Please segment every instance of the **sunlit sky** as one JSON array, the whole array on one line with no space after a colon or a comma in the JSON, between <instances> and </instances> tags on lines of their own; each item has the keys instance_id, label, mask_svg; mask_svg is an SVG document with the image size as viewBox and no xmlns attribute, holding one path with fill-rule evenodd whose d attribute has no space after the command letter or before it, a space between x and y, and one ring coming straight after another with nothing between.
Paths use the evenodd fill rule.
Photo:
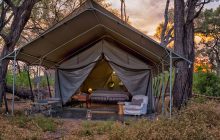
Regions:
<instances>
[{"instance_id":1,"label":"sunlit sky","mask_svg":"<svg viewBox=\"0 0 220 140\"><path fill-rule=\"evenodd\" d=\"M162 20L163 22L163 15L166 2L166 0L125 0L126 2L126 7L127 13L129 17L130 21L132 25L140 30L145 33L151 36L154 35L157 26ZM113 8L120 9L120 0L108 0L112 5ZM211 2L211 3L206 5L206 8L216 8L219 4L220 6L220 0L213 0L216 2ZM173 0L171 0L171 3L173 3Z\"/></svg>"}]
</instances>

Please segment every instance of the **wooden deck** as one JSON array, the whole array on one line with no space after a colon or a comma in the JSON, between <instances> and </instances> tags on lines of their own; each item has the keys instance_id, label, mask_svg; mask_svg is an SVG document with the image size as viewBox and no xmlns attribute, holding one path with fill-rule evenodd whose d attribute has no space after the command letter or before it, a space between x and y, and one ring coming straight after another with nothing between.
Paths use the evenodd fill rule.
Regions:
<instances>
[{"instance_id":1,"label":"wooden deck","mask_svg":"<svg viewBox=\"0 0 220 140\"><path fill-rule=\"evenodd\" d=\"M87 120L86 115L87 115L87 111L90 110L92 114L92 119L90 120L102 120L121 121L123 122L127 120L133 120L143 118L153 119L155 118L155 114L150 114L139 116L120 115L118 115L118 112L117 105L95 104L91 104L93 105L89 108L84 107L83 109L81 106L81 108L77 106L78 107L64 107L62 111L61 109L60 111L51 115L56 118L56 117L66 119L72 119L83 120Z\"/></svg>"}]
</instances>

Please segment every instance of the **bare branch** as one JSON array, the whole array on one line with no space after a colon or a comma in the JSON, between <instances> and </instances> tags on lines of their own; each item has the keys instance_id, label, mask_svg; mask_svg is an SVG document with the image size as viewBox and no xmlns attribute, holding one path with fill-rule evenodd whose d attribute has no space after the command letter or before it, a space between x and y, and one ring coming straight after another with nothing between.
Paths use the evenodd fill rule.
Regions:
<instances>
[{"instance_id":1,"label":"bare branch","mask_svg":"<svg viewBox=\"0 0 220 140\"><path fill-rule=\"evenodd\" d=\"M5 42L7 42L8 39L6 33L0 32L0 35Z\"/></svg>"},{"instance_id":2,"label":"bare branch","mask_svg":"<svg viewBox=\"0 0 220 140\"><path fill-rule=\"evenodd\" d=\"M169 8L170 0L167 0L166 5L164 16L164 21L165 19L163 27L161 34L161 43L165 41L165 34L167 29L168 23L169 22L168 19L169 19L168 14Z\"/></svg>"},{"instance_id":3,"label":"bare branch","mask_svg":"<svg viewBox=\"0 0 220 140\"><path fill-rule=\"evenodd\" d=\"M198 17L202 11L203 7L204 9L205 4L207 4L212 0L206 0L208 1L205 0L204 1L199 3L200 4L196 4L197 8L199 6L201 6L197 12L196 12L194 16L191 20L192 20Z\"/></svg>"},{"instance_id":4,"label":"bare branch","mask_svg":"<svg viewBox=\"0 0 220 140\"><path fill-rule=\"evenodd\" d=\"M1 5L2 10L0 20L0 31L2 31L2 29L3 29L5 25L5 21L6 15L9 9L9 6L5 5L5 4L3 1Z\"/></svg>"},{"instance_id":5,"label":"bare branch","mask_svg":"<svg viewBox=\"0 0 220 140\"><path fill-rule=\"evenodd\" d=\"M199 6L207 4L211 2L211 0L204 0L204 1L196 4L196 6Z\"/></svg>"},{"instance_id":6,"label":"bare branch","mask_svg":"<svg viewBox=\"0 0 220 140\"><path fill-rule=\"evenodd\" d=\"M8 4L10 8L11 7L13 11L14 11L16 7L12 1L10 0L3 0L6 4L7 2L7 6Z\"/></svg>"},{"instance_id":7,"label":"bare branch","mask_svg":"<svg viewBox=\"0 0 220 140\"><path fill-rule=\"evenodd\" d=\"M168 40L167 45L171 43L173 40L174 42L174 37L172 37Z\"/></svg>"},{"instance_id":8,"label":"bare branch","mask_svg":"<svg viewBox=\"0 0 220 140\"><path fill-rule=\"evenodd\" d=\"M171 27L166 36L166 41L168 41L170 37L171 39L172 37L172 33L174 29L174 26L172 26L172 29Z\"/></svg>"}]
</instances>

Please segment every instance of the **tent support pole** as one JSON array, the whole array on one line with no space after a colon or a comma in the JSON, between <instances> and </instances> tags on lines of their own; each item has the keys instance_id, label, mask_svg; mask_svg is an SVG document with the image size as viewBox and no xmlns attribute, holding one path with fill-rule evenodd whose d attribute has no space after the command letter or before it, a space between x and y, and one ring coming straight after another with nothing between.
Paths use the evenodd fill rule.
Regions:
<instances>
[{"instance_id":1,"label":"tent support pole","mask_svg":"<svg viewBox=\"0 0 220 140\"><path fill-rule=\"evenodd\" d=\"M30 77L30 70L28 65L27 70L27 72L29 84L29 86L31 93L31 99L34 103L34 97L33 90Z\"/></svg>"},{"instance_id":2,"label":"tent support pole","mask_svg":"<svg viewBox=\"0 0 220 140\"><path fill-rule=\"evenodd\" d=\"M170 82L169 80L170 84L170 117L171 119L172 111L172 53L170 50L170 80L169 78Z\"/></svg>"},{"instance_id":3,"label":"tent support pole","mask_svg":"<svg viewBox=\"0 0 220 140\"><path fill-rule=\"evenodd\" d=\"M16 75L16 55L17 51L15 51L15 53L13 61L13 87L12 91L13 89L12 93L13 91L12 100L12 113L11 111L13 117L14 115L14 103L15 89Z\"/></svg>"},{"instance_id":4,"label":"tent support pole","mask_svg":"<svg viewBox=\"0 0 220 140\"><path fill-rule=\"evenodd\" d=\"M50 86L48 74L46 70L45 69L45 74L46 76L48 89L50 95L50 99L52 96Z\"/></svg>"},{"instance_id":5,"label":"tent support pole","mask_svg":"<svg viewBox=\"0 0 220 140\"><path fill-rule=\"evenodd\" d=\"M165 102L165 77L164 66L164 62L162 62L162 113L164 116L165 106L164 108L165 104L164 106Z\"/></svg>"}]
</instances>

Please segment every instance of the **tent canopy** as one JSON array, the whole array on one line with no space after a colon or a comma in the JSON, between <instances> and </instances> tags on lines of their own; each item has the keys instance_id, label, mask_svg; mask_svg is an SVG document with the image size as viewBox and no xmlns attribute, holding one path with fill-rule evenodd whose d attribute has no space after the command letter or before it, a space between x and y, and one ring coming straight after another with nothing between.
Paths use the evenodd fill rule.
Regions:
<instances>
[{"instance_id":1,"label":"tent canopy","mask_svg":"<svg viewBox=\"0 0 220 140\"><path fill-rule=\"evenodd\" d=\"M61 64L66 60L70 58L84 50L88 47L96 43L104 38L107 38L121 45L121 47L134 54L143 60L154 65L159 65L162 61L169 64L169 55L171 51L174 62L180 60L185 60L191 63L191 62L175 53L171 50L160 45L156 42L131 26L125 23L116 16L95 2L91 0L87 0L83 5L78 8L70 15L46 31L46 32L36 39L17 50L16 51L16 59L27 63L30 65L40 65L51 69L55 68ZM13 52L11 56L15 55Z\"/></svg>"}]
</instances>

